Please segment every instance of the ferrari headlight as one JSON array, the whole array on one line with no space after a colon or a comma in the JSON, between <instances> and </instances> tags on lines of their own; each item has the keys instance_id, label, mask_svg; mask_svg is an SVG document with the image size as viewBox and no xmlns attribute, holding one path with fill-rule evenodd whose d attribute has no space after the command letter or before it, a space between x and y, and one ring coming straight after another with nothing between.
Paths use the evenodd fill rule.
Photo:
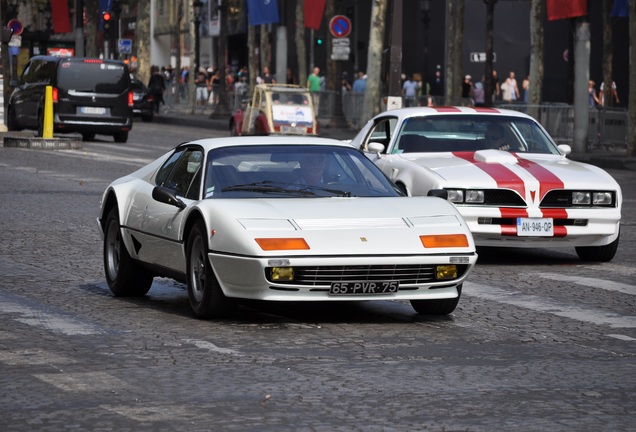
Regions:
<instances>
[{"instance_id":1,"label":"ferrari headlight","mask_svg":"<svg viewBox=\"0 0 636 432\"><path fill-rule=\"evenodd\" d=\"M482 190L467 190L465 193L465 202L468 203L484 203L484 191Z\"/></svg>"},{"instance_id":2,"label":"ferrari headlight","mask_svg":"<svg viewBox=\"0 0 636 432\"><path fill-rule=\"evenodd\" d=\"M592 198L592 204L595 205L604 205L604 206L613 204L612 201L612 193L610 192L594 192Z\"/></svg>"},{"instance_id":3,"label":"ferrari headlight","mask_svg":"<svg viewBox=\"0 0 636 432\"><path fill-rule=\"evenodd\" d=\"M459 189L448 189L448 201L452 202L453 203L463 203L464 199L464 191Z\"/></svg>"},{"instance_id":4,"label":"ferrari headlight","mask_svg":"<svg viewBox=\"0 0 636 432\"><path fill-rule=\"evenodd\" d=\"M446 280L453 279L457 278L457 269L456 265L437 265L436 268L436 280Z\"/></svg>"},{"instance_id":5,"label":"ferrari headlight","mask_svg":"<svg viewBox=\"0 0 636 432\"><path fill-rule=\"evenodd\" d=\"M575 205L590 205L591 203L591 193L589 192L575 191L576 192L572 192L572 204Z\"/></svg>"},{"instance_id":6,"label":"ferrari headlight","mask_svg":"<svg viewBox=\"0 0 636 432\"><path fill-rule=\"evenodd\" d=\"M294 271L293 267L271 267L271 280L275 282L278 281L294 281Z\"/></svg>"}]
</instances>

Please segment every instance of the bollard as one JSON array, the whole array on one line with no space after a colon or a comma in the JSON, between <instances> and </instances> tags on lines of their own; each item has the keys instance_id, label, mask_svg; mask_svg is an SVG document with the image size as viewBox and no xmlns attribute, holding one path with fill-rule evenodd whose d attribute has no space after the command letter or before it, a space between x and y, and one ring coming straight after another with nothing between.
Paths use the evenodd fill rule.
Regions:
<instances>
[{"instance_id":1,"label":"bollard","mask_svg":"<svg viewBox=\"0 0 636 432\"><path fill-rule=\"evenodd\" d=\"M45 97L44 109L43 124L43 131L42 138L53 138L53 91L52 86L46 86Z\"/></svg>"}]
</instances>

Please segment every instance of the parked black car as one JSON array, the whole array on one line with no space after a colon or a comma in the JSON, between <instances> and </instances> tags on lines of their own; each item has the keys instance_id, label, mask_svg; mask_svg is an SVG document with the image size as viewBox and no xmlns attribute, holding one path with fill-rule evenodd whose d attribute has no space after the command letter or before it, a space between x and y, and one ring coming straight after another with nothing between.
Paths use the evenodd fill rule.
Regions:
<instances>
[{"instance_id":1,"label":"parked black car","mask_svg":"<svg viewBox=\"0 0 636 432\"><path fill-rule=\"evenodd\" d=\"M53 112L53 132L80 132L84 140L91 140L98 134L112 135L116 142L126 142L133 125L133 93L131 89L129 69L122 61L90 58L35 56L29 60L9 100L7 116L8 130L35 129L42 135L46 86L52 86Z\"/></svg>"},{"instance_id":2,"label":"parked black car","mask_svg":"<svg viewBox=\"0 0 636 432\"><path fill-rule=\"evenodd\" d=\"M136 116L140 116L144 122L152 122L154 113L153 107L154 101L154 96L150 93L148 89L141 81L132 78L131 82L131 86L133 93L133 114Z\"/></svg>"}]
</instances>

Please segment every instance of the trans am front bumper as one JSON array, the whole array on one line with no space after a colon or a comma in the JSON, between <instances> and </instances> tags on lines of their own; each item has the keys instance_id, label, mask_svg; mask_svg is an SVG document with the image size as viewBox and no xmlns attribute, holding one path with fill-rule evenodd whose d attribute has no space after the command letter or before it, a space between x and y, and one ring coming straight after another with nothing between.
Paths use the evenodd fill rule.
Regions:
<instances>
[{"instance_id":1,"label":"trans am front bumper","mask_svg":"<svg viewBox=\"0 0 636 432\"><path fill-rule=\"evenodd\" d=\"M531 248L554 247L603 246L612 242L618 237L621 217L619 208L585 208L555 209L496 208L457 206L458 209L464 218L472 234L477 246L514 247ZM522 233L520 227L521 222L534 220L551 222L553 226L552 232L548 235Z\"/></svg>"}]
</instances>

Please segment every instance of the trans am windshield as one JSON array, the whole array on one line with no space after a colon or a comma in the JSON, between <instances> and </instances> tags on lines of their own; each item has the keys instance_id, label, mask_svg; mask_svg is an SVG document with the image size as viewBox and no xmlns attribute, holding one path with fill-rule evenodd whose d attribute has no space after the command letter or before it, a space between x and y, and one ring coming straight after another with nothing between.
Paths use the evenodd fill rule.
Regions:
<instances>
[{"instance_id":1,"label":"trans am windshield","mask_svg":"<svg viewBox=\"0 0 636 432\"><path fill-rule=\"evenodd\" d=\"M560 154L553 141L536 122L530 119L511 116L477 115L436 115L406 118L403 122L393 149L392 153L431 152L474 151L486 149L496 149L514 152L520 152L550 154Z\"/></svg>"},{"instance_id":2,"label":"trans am windshield","mask_svg":"<svg viewBox=\"0 0 636 432\"><path fill-rule=\"evenodd\" d=\"M215 149L208 153L204 192L205 198L272 198L369 197L392 197L403 195L384 175L379 169L360 152L353 148L333 146L297 145L279 146L256 145L252 146L238 146Z\"/></svg>"}]
</instances>

